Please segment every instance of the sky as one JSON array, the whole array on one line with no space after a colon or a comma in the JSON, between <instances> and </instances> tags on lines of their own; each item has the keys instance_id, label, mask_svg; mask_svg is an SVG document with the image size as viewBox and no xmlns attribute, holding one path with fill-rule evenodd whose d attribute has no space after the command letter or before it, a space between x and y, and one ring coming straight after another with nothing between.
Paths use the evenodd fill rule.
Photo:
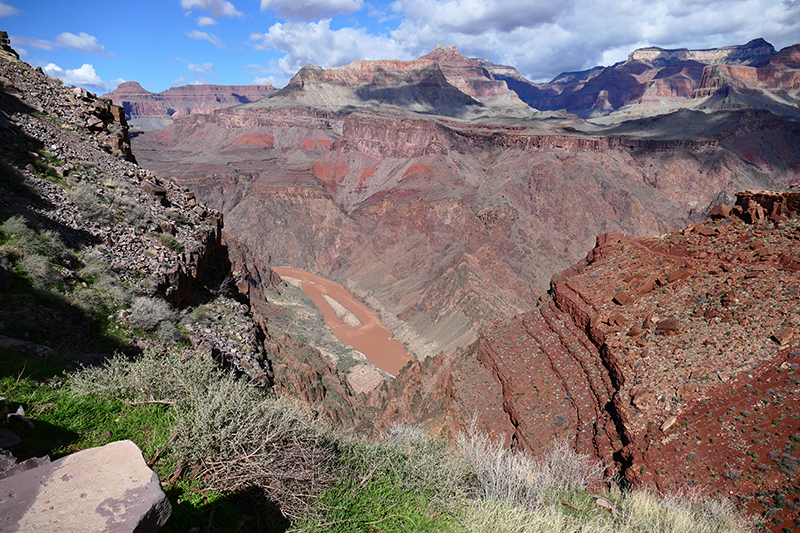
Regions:
<instances>
[{"instance_id":1,"label":"sky","mask_svg":"<svg viewBox=\"0 0 800 533\"><path fill-rule=\"evenodd\" d=\"M175 86L203 83L234 85L270 83L280 89L307 62L324 68L344 65L358 59L414 59L440 46L456 45L462 54L514 67L531 81L549 81L561 72L581 70L625 60L633 49L649 46L701 49L740 44L762 37L779 49L800 42L800 0L307 0L130 0L126 2L101 0L0 0L0 29L9 33L12 45L29 65L41 67L49 74L99 94L113 90L121 81L136 81L153 93Z\"/></svg>"}]
</instances>

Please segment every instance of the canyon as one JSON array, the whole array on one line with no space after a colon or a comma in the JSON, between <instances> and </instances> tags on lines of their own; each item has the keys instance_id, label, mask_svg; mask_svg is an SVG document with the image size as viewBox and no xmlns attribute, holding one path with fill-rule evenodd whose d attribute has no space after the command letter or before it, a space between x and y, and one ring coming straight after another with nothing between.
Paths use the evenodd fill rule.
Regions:
<instances>
[{"instance_id":1,"label":"canyon","mask_svg":"<svg viewBox=\"0 0 800 533\"><path fill-rule=\"evenodd\" d=\"M797 193L751 192L784 190L800 183L800 133L797 110L798 44L778 52L762 40L711 51L636 50L623 64L561 75L546 87L519 80L513 69L462 56L454 47L439 48L415 61L360 61L338 68L303 67L287 86L258 101L173 118L170 126L133 136L132 149L143 167L176 180L225 217L224 238L239 285L267 333L265 345L275 391L309 402L330 423L363 434L376 434L397 423L422 424L431 431L453 436L472 419L514 448L536 452L557 438L602 460L624 483L672 490L689 484L720 496L735 495L741 507L769 516L775 529L800 518L796 511L797 357ZM370 308L413 357L392 379L384 375L365 388L349 367L289 333L278 333L275 320L292 312L279 303L288 286L273 266L301 269L337 283Z\"/></svg>"},{"instance_id":2,"label":"canyon","mask_svg":"<svg viewBox=\"0 0 800 533\"><path fill-rule=\"evenodd\" d=\"M151 93L136 82L123 82L113 91L104 95L104 99L111 100L124 109L127 118L130 124L132 133L148 130L160 129L172 123L173 118L198 113L210 113L215 110L258 100L276 90L270 85L225 86L217 85L190 85L170 88L159 93Z\"/></svg>"}]
</instances>

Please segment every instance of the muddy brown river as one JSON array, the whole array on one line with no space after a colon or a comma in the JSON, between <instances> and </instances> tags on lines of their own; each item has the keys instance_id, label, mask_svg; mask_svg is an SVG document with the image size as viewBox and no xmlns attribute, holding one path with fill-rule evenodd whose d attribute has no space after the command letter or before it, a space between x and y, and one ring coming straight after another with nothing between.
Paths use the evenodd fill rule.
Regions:
<instances>
[{"instance_id":1,"label":"muddy brown river","mask_svg":"<svg viewBox=\"0 0 800 533\"><path fill-rule=\"evenodd\" d=\"M385 372L395 376L404 365L412 359L400 342L393 340L391 332L382 324L377 316L372 310L355 300L348 290L341 285L317 275L292 267L271 267L278 275L291 277L301 280L301 287L305 294L309 296L323 313L325 322L339 339L361 352L373 363Z\"/></svg>"}]
</instances>

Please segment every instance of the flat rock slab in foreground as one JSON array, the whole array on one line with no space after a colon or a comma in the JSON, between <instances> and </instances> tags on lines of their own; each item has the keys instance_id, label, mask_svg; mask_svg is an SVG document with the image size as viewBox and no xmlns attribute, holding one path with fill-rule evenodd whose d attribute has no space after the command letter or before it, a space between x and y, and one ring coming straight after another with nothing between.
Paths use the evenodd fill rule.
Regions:
<instances>
[{"instance_id":1,"label":"flat rock slab in foreground","mask_svg":"<svg viewBox=\"0 0 800 533\"><path fill-rule=\"evenodd\" d=\"M22 531L97 532L133 532L140 533L159 530L171 513L171 505L162 489L157 475L147 466L139 449L132 441L125 440L82 451L0 481L0 532Z\"/></svg>"}]
</instances>

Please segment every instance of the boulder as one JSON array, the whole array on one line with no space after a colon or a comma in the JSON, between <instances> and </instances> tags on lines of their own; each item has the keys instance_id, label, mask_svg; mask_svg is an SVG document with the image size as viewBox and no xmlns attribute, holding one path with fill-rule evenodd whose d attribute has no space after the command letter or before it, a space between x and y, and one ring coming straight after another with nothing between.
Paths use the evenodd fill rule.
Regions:
<instances>
[{"instance_id":1,"label":"boulder","mask_svg":"<svg viewBox=\"0 0 800 533\"><path fill-rule=\"evenodd\" d=\"M618 292L613 296L613 302L621 306L629 305L635 301L628 292L622 290Z\"/></svg>"},{"instance_id":2,"label":"boulder","mask_svg":"<svg viewBox=\"0 0 800 533\"><path fill-rule=\"evenodd\" d=\"M719 204L711 209L708 214L709 218L716 219L729 218L732 213L732 208L724 204Z\"/></svg>"},{"instance_id":3,"label":"boulder","mask_svg":"<svg viewBox=\"0 0 800 533\"><path fill-rule=\"evenodd\" d=\"M0 531L45 531L78 532L88 531L141 532L157 531L171 515L171 505L162 489L157 475L147 466L139 449L132 441L125 440L78 452L58 460L18 474L0 481Z\"/></svg>"},{"instance_id":4,"label":"boulder","mask_svg":"<svg viewBox=\"0 0 800 533\"><path fill-rule=\"evenodd\" d=\"M680 328L678 320L674 318L668 318L657 323L656 330L656 334L661 335L672 335L677 334L680 330Z\"/></svg>"},{"instance_id":5,"label":"boulder","mask_svg":"<svg viewBox=\"0 0 800 533\"><path fill-rule=\"evenodd\" d=\"M772 337L776 342L782 346L784 346L791 343L794 338L795 333L793 327L785 327L775 332Z\"/></svg>"}]
</instances>

